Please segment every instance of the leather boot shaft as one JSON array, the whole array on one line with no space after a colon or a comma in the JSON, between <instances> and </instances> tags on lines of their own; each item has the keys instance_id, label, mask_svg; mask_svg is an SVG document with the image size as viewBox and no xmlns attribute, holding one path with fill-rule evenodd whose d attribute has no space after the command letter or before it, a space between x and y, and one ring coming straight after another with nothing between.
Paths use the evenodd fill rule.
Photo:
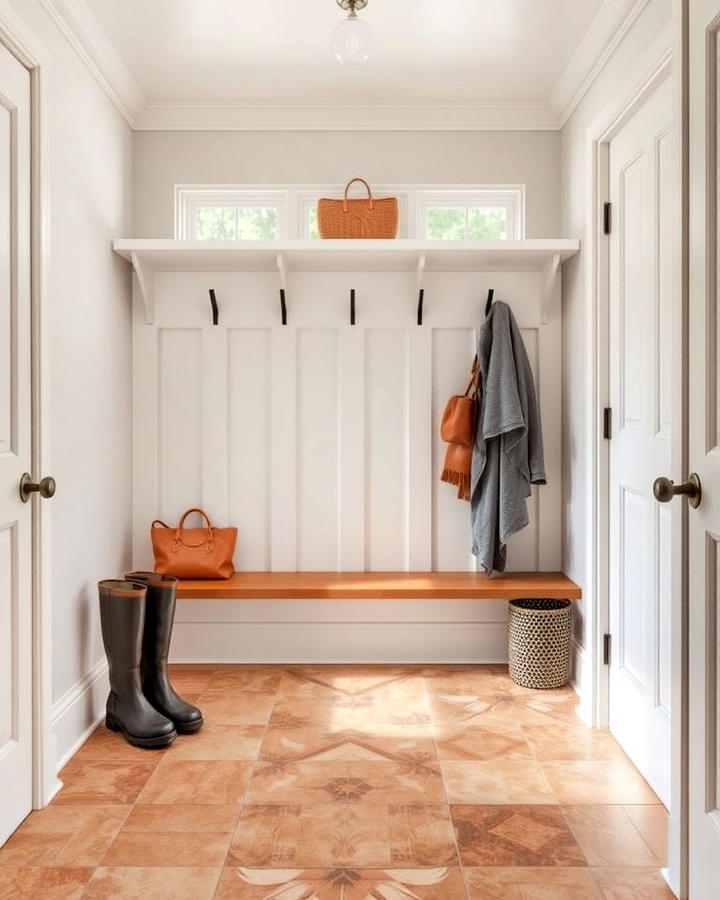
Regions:
<instances>
[{"instance_id":1,"label":"leather boot shaft","mask_svg":"<svg viewBox=\"0 0 720 900\"><path fill-rule=\"evenodd\" d=\"M147 591L144 633L142 650L141 679L144 694L155 708L173 721L178 733L194 733L202 727L203 721L201 710L185 701L173 690L169 677L167 665L176 608L177 578L152 572L139 571L125 574L128 580L145 584Z\"/></svg>"},{"instance_id":2,"label":"leather boot shaft","mask_svg":"<svg viewBox=\"0 0 720 900\"><path fill-rule=\"evenodd\" d=\"M174 740L176 733L172 721L158 712L143 695L141 676L142 644L145 624L146 592L144 585L128 580L104 580L98 584L102 635L109 668L110 692L107 703L106 725L112 730L121 731L127 740L134 745L146 747L165 747Z\"/></svg>"}]
</instances>

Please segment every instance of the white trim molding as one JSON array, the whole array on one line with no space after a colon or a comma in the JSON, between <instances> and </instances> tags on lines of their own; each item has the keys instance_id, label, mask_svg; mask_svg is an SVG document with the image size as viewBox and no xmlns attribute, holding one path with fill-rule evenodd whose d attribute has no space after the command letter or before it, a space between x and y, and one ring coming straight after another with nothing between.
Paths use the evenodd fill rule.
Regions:
<instances>
[{"instance_id":1,"label":"white trim molding","mask_svg":"<svg viewBox=\"0 0 720 900\"><path fill-rule=\"evenodd\" d=\"M77 751L104 717L106 700L109 688L107 661L104 657L91 668L89 672L67 691L52 706L52 730L56 745L56 766L58 772Z\"/></svg>"},{"instance_id":2,"label":"white trim molding","mask_svg":"<svg viewBox=\"0 0 720 900\"><path fill-rule=\"evenodd\" d=\"M127 122L132 127L146 104L146 99L140 87L83 0L39 0L68 41Z\"/></svg>"},{"instance_id":3,"label":"white trim molding","mask_svg":"<svg viewBox=\"0 0 720 900\"><path fill-rule=\"evenodd\" d=\"M40 0L67 39L132 128L139 131L207 130L232 131L338 130L349 131L381 130L398 131L552 131L561 129L650 0L606 0L564 70L547 101L511 101L502 103L390 105L264 105L223 103L157 102L149 99L93 15L85 0Z\"/></svg>"}]
</instances>

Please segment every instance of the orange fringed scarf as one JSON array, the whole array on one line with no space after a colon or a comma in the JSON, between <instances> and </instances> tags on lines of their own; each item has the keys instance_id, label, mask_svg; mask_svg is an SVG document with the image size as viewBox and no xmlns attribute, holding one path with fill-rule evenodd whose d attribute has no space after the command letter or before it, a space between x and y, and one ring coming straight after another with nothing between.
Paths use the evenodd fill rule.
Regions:
<instances>
[{"instance_id":1,"label":"orange fringed scarf","mask_svg":"<svg viewBox=\"0 0 720 900\"><path fill-rule=\"evenodd\" d=\"M448 443L441 480L458 486L458 499L470 500L470 488L472 453L475 436L477 401L479 389L479 376L477 355L473 362L470 380L464 394L452 396L448 402L442 417L441 428L441 439Z\"/></svg>"}]
</instances>

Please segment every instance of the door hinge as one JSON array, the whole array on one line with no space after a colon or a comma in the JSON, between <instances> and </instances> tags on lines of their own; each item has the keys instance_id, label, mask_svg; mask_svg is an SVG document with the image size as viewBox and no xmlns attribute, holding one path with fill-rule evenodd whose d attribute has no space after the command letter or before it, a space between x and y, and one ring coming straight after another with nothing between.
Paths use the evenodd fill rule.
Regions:
<instances>
[{"instance_id":1,"label":"door hinge","mask_svg":"<svg viewBox=\"0 0 720 900\"><path fill-rule=\"evenodd\" d=\"M611 235L612 219L612 204L609 202L605 202L603 208L603 231L605 235Z\"/></svg>"},{"instance_id":2,"label":"door hinge","mask_svg":"<svg viewBox=\"0 0 720 900\"><path fill-rule=\"evenodd\" d=\"M603 412L603 435L604 439L610 440L612 436L612 408L606 407Z\"/></svg>"},{"instance_id":3,"label":"door hinge","mask_svg":"<svg viewBox=\"0 0 720 900\"><path fill-rule=\"evenodd\" d=\"M603 634L603 665L610 665L611 653L611 634Z\"/></svg>"}]
</instances>

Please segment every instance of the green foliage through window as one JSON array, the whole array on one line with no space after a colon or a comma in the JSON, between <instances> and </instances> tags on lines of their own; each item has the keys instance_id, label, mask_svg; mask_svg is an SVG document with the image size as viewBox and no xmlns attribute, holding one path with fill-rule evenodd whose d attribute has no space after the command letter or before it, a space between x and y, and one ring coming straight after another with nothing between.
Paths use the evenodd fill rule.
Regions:
<instances>
[{"instance_id":1,"label":"green foliage through window","mask_svg":"<svg viewBox=\"0 0 720 900\"><path fill-rule=\"evenodd\" d=\"M278 238L278 210L273 207L236 207L219 206L215 207L199 207L197 213L196 238L200 240L272 240Z\"/></svg>"},{"instance_id":2,"label":"green foliage through window","mask_svg":"<svg viewBox=\"0 0 720 900\"><path fill-rule=\"evenodd\" d=\"M507 238L507 212L505 208L491 207L436 207L427 209L426 218L426 231L428 240L467 240L502 239Z\"/></svg>"}]
</instances>

